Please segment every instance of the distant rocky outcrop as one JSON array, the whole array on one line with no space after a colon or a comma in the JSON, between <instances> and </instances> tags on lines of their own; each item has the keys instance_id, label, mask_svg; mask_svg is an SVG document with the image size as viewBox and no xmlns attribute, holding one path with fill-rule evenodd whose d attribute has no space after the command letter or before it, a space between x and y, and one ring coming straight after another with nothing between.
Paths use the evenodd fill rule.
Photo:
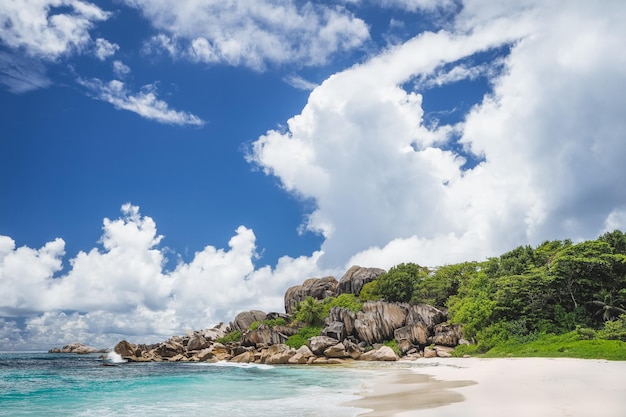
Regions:
<instances>
[{"instance_id":1,"label":"distant rocky outcrop","mask_svg":"<svg viewBox=\"0 0 626 417\"><path fill-rule=\"evenodd\" d=\"M337 294L353 294L358 296L365 284L375 280L379 276L386 272L384 269L376 268L368 268L357 266L351 266L342 277L339 281L337 290Z\"/></svg>"},{"instance_id":2,"label":"distant rocky outcrop","mask_svg":"<svg viewBox=\"0 0 626 417\"><path fill-rule=\"evenodd\" d=\"M285 310L287 314L292 314L297 304L308 297L313 297L314 299L321 300L331 296L335 296L337 292L338 282L335 277L329 276L321 278L310 278L304 281L303 284L291 287L286 292L284 298Z\"/></svg>"},{"instance_id":3,"label":"distant rocky outcrop","mask_svg":"<svg viewBox=\"0 0 626 417\"><path fill-rule=\"evenodd\" d=\"M366 302L358 312L340 307L333 307L325 321L325 326L318 335L309 338L306 344L295 350L286 344L287 340L298 332L302 324L292 321L292 314L297 304L309 296L319 300L342 294L358 295L365 284L374 280L386 271L382 269L354 266L347 271L339 282L332 276L321 278L310 278L286 291L284 299L286 313L252 310L239 313L228 326L221 323L213 328L189 332L184 336L174 336L160 343L149 345L141 344L135 345L127 341L120 341L113 350L128 361L170 361L215 362L219 361L248 362L271 364L335 364L353 360L376 361L398 361L399 354L406 358L413 358L434 356L448 357L455 346L464 343L461 326L447 323L447 311L424 304L414 305L381 301ZM236 340L224 336L240 331L240 338ZM399 349L395 351L386 345L394 339ZM278 318L284 319L284 325L276 325Z\"/></svg>"},{"instance_id":4,"label":"distant rocky outcrop","mask_svg":"<svg viewBox=\"0 0 626 417\"><path fill-rule=\"evenodd\" d=\"M56 347L48 351L48 353L67 353L82 354L103 353L107 353L109 349L100 349L88 346L84 344L80 343L72 343L67 345L66 345L61 348Z\"/></svg>"},{"instance_id":5,"label":"distant rocky outcrop","mask_svg":"<svg viewBox=\"0 0 626 417\"><path fill-rule=\"evenodd\" d=\"M231 330L244 331L248 329L253 322L265 320L267 316L265 312L258 310L252 310L239 313L231 323L230 328Z\"/></svg>"},{"instance_id":6,"label":"distant rocky outcrop","mask_svg":"<svg viewBox=\"0 0 626 417\"><path fill-rule=\"evenodd\" d=\"M447 346L456 346L461 338L462 330L458 325L443 324L447 319L447 315L444 311L425 304L412 305L401 303L390 303L382 301L364 303L362 310L356 313L344 308L334 307L325 321L326 326L322 331L322 335L331 337L338 340L353 339L371 345L394 339L398 342L403 354L414 348L422 348L430 344L439 344Z\"/></svg>"},{"instance_id":7,"label":"distant rocky outcrop","mask_svg":"<svg viewBox=\"0 0 626 417\"><path fill-rule=\"evenodd\" d=\"M272 328L266 325L262 325L257 328L249 331L244 334L241 344L244 346L251 346L264 345L268 346L272 345L285 343L288 337L298 332L297 329L288 327Z\"/></svg>"}]
</instances>

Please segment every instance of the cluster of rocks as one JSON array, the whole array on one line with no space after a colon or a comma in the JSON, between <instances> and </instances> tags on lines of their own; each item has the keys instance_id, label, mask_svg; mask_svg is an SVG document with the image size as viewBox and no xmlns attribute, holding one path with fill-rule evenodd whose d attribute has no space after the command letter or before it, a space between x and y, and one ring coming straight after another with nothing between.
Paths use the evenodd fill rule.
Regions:
<instances>
[{"instance_id":1,"label":"cluster of rocks","mask_svg":"<svg viewBox=\"0 0 626 417\"><path fill-rule=\"evenodd\" d=\"M308 343L297 349L292 348L283 343L271 344L259 343L252 346L247 346L242 342L223 344L214 340L205 340L205 344L201 346L189 345L192 338L182 337L173 337L162 343L150 346L132 344L127 341L120 341L113 350L126 360L133 362L160 362L164 361L173 362L210 362L227 361L243 363L284 364L338 364L354 359L377 361L394 361L399 359L392 349L386 346L379 346L367 352L363 352L353 344L343 344L334 339L324 336L310 338Z\"/></svg>"},{"instance_id":2,"label":"cluster of rocks","mask_svg":"<svg viewBox=\"0 0 626 417\"><path fill-rule=\"evenodd\" d=\"M48 351L48 353L66 353L83 354L102 353L106 353L110 350L106 349L100 349L88 346L81 343L72 343L61 347L63 348L56 347Z\"/></svg>"},{"instance_id":3,"label":"cluster of rocks","mask_svg":"<svg viewBox=\"0 0 626 417\"><path fill-rule=\"evenodd\" d=\"M365 284L375 279L385 271L381 269L353 266L338 282L334 277L314 278L307 279L303 284L289 288L285 294L285 313L267 313L257 310L239 313L229 325L221 324L211 329L191 332L184 336L175 336L163 342L152 345L135 345L125 341L118 342L114 351L129 361L179 361L210 362L225 361L272 364L332 364L355 360L394 361L400 359L395 351L382 343L392 340L396 341L401 355L408 358L429 357L447 357L456 345L467 342L462 339L462 330L460 326L447 323L447 310L423 304L413 305L378 301L365 303L359 312L339 307L332 308L320 335L309 338L306 344L297 349L289 347L286 342L289 337L297 334L300 328L298 323L289 323L298 303L310 296L318 300L343 294L358 295ZM235 331L241 332L242 338L236 342L220 343L226 335ZM271 320L275 322L281 317L286 325L270 326L266 324L255 326L251 324Z\"/></svg>"}]
</instances>

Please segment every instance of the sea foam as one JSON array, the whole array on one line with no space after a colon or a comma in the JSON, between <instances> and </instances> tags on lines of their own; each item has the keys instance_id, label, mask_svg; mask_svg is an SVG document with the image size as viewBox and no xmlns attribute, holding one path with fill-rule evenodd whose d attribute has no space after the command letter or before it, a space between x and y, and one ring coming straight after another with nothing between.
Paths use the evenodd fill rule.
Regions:
<instances>
[{"instance_id":1,"label":"sea foam","mask_svg":"<svg viewBox=\"0 0 626 417\"><path fill-rule=\"evenodd\" d=\"M123 359L121 355L113 351L107 353L107 360L111 362L112 363L124 363L128 361L124 359Z\"/></svg>"},{"instance_id":2,"label":"sea foam","mask_svg":"<svg viewBox=\"0 0 626 417\"><path fill-rule=\"evenodd\" d=\"M224 361L220 361L213 363L199 363L199 365L208 366L222 367L245 368L253 368L266 370L275 368L272 365L252 363L240 363Z\"/></svg>"}]
</instances>

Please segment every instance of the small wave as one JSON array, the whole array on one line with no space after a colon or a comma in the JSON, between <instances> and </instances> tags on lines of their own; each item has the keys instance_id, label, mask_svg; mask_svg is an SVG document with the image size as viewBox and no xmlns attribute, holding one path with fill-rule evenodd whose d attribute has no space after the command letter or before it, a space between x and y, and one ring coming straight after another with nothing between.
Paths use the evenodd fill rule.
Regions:
<instances>
[{"instance_id":1,"label":"small wave","mask_svg":"<svg viewBox=\"0 0 626 417\"><path fill-rule=\"evenodd\" d=\"M125 363L128 361L124 359L123 359L121 355L113 351L110 352L109 351L106 357L107 360L112 363Z\"/></svg>"},{"instance_id":2,"label":"small wave","mask_svg":"<svg viewBox=\"0 0 626 417\"><path fill-rule=\"evenodd\" d=\"M265 364L249 363L242 363L223 361L218 361L220 362L210 363L205 362L196 364L194 365L207 366L223 367L244 368L250 368L261 369L266 370L275 368L273 366Z\"/></svg>"}]
</instances>

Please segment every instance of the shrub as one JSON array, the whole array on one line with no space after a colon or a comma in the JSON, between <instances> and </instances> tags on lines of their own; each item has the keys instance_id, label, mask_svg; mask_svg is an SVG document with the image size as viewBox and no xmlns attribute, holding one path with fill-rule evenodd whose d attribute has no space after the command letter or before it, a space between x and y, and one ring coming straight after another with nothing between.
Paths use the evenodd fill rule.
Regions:
<instances>
[{"instance_id":1,"label":"shrub","mask_svg":"<svg viewBox=\"0 0 626 417\"><path fill-rule=\"evenodd\" d=\"M290 336L285 343L288 346L292 348L297 349L302 346L307 344L309 338L321 335L322 327L316 326L308 326L300 329L297 334Z\"/></svg>"},{"instance_id":2,"label":"shrub","mask_svg":"<svg viewBox=\"0 0 626 417\"><path fill-rule=\"evenodd\" d=\"M359 295L359 299L364 302L371 301L377 301L383 299L378 290L378 281L374 280L367 283L363 286Z\"/></svg>"},{"instance_id":3,"label":"shrub","mask_svg":"<svg viewBox=\"0 0 626 417\"><path fill-rule=\"evenodd\" d=\"M580 340L592 340L596 338L596 331L590 328L579 326L577 326L575 331L578 336Z\"/></svg>"},{"instance_id":4,"label":"shrub","mask_svg":"<svg viewBox=\"0 0 626 417\"><path fill-rule=\"evenodd\" d=\"M329 314L330 310L334 307L339 307L347 309L352 311L356 313L362 309L363 302L358 299L355 295L351 294L342 294L338 296L326 298L323 302L324 307L323 316L324 320Z\"/></svg>"},{"instance_id":5,"label":"shrub","mask_svg":"<svg viewBox=\"0 0 626 417\"><path fill-rule=\"evenodd\" d=\"M386 273L380 275L376 280L378 283L377 288L379 293L383 299L389 302L410 302L413 297L416 285L419 281L428 275L428 269L413 263L403 263L393 267Z\"/></svg>"},{"instance_id":6,"label":"shrub","mask_svg":"<svg viewBox=\"0 0 626 417\"><path fill-rule=\"evenodd\" d=\"M234 330L223 337L217 339L217 342L224 344L237 342L241 340L243 336L241 331L237 330Z\"/></svg>"},{"instance_id":7,"label":"shrub","mask_svg":"<svg viewBox=\"0 0 626 417\"><path fill-rule=\"evenodd\" d=\"M385 341L383 344L388 347L389 347L399 356L403 355L402 354L399 347L398 342L394 339L393 339L389 341Z\"/></svg>"},{"instance_id":8,"label":"shrub","mask_svg":"<svg viewBox=\"0 0 626 417\"><path fill-rule=\"evenodd\" d=\"M602 339L613 340L617 340L626 341L626 314L622 314L618 319L614 320L610 320L605 322L604 329L599 331L597 334L598 338Z\"/></svg>"}]
</instances>

